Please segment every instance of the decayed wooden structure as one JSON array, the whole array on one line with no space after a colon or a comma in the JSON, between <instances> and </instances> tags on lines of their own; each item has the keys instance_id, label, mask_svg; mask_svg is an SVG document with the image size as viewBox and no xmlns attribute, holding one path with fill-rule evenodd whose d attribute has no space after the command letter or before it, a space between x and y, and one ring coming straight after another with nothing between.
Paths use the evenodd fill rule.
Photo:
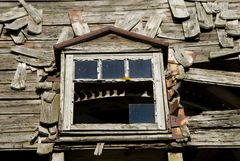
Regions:
<instances>
[{"instance_id":1,"label":"decayed wooden structure","mask_svg":"<svg viewBox=\"0 0 240 161\"><path fill-rule=\"evenodd\" d=\"M216 160L239 160L240 130L239 69L239 18L240 1L236 0L152 0L148 1L140 0L121 0L74 1L68 0L54 1L29 1L1 0L0 5L0 107L0 152L5 160L11 160L24 156L26 160L40 159L45 160L93 160L157 160L204 160L208 152L207 159ZM137 122L129 123L131 118L124 119L115 117L126 113L115 109L116 116L112 110L113 120L108 112L104 114L94 107L102 104L122 100L129 101L128 96L133 100L130 104L142 103L154 104L153 113L153 120L145 120L144 124ZM77 72L77 65L79 69L84 61L95 62L97 76L90 76L85 73ZM87 107L93 105L92 111L96 110L101 117L80 119L86 117L76 107ZM102 64L113 65L107 61L114 61L118 63L118 69L122 69L121 77L112 75L120 73L111 71L104 74L103 70L109 69ZM137 65L143 72L147 67L153 76L144 75L137 73L131 74L133 66L137 66L136 60L140 60L145 66ZM99 119L110 119L111 124L95 123Z\"/></svg>"}]
</instances>

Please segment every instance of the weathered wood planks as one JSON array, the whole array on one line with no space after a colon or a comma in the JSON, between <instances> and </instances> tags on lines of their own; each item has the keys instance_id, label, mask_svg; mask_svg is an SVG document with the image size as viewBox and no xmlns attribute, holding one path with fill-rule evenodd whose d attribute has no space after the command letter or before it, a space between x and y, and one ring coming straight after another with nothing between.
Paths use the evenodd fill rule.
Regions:
<instances>
[{"instance_id":1,"label":"weathered wood planks","mask_svg":"<svg viewBox=\"0 0 240 161\"><path fill-rule=\"evenodd\" d=\"M117 19L114 25L116 27L118 27L129 31L130 30L139 22L142 18L140 14L130 14L126 13L126 17L125 15L124 19Z\"/></svg>"},{"instance_id":2,"label":"weathered wood planks","mask_svg":"<svg viewBox=\"0 0 240 161\"><path fill-rule=\"evenodd\" d=\"M240 48L238 47L236 47L232 49L224 49L216 51L211 51L209 55L209 59L223 58L227 58L231 57L238 56L239 52L240 54Z\"/></svg>"},{"instance_id":3,"label":"weathered wood planks","mask_svg":"<svg viewBox=\"0 0 240 161\"><path fill-rule=\"evenodd\" d=\"M6 24L4 28L6 29L13 30L18 30L27 25L28 23L28 16L24 16L24 17L19 18L12 22L13 23L7 24Z\"/></svg>"},{"instance_id":4,"label":"weathered wood planks","mask_svg":"<svg viewBox=\"0 0 240 161\"><path fill-rule=\"evenodd\" d=\"M188 72L186 72L186 76L184 80L187 81L202 83L212 84L226 86L240 87L240 79L237 79L240 77L240 73L238 72L230 72L213 70L201 69L194 68L190 68Z\"/></svg>"},{"instance_id":5,"label":"weathered wood planks","mask_svg":"<svg viewBox=\"0 0 240 161\"><path fill-rule=\"evenodd\" d=\"M35 58L46 60L52 60L51 56L50 58L49 55L44 53L44 52L34 49L28 48L21 46L16 46L12 48L11 47L11 51L22 55L30 57Z\"/></svg>"},{"instance_id":6,"label":"weathered wood planks","mask_svg":"<svg viewBox=\"0 0 240 161\"><path fill-rule=\"evenodd\" d=\"M75 34L75 36L79 36L86 33L90 32L90 30L87 24L88 23L85 23L82 16L82 12L80 11L74 10L69 11L68 13L72 27Z\"/></svg>"},{"instance_id":7,"label":"weathered wood planks","mask_svg":"<svg viewBox=\"0 0 240 161\"><path fill-rule=\"evenodd\" d=\"M186 19L190 17L190 16L186 7L184 0L168 0L171 11L174 17L180 19Z\"/></svg>"},{"instance_id":8,"label":"weathered wood planks","mask_svg":"<svg viewBox=\"0 0 240 161\"><path fill-rule=\"evenodd\" d=\"M27 13L23 7L21 8L13 7L15 8L10 9L10 11L2 13L0 13L0 21L1 23L6 22L17 19L18 18L22 17L27 16Z\"/></svg>"},{"instance_id":9,"label":"weathered wood planks","mask_svg":"<svg viewBox=\"0 0 240 161\"><path fill-rule=\"evenodd\" d=\"M217 31L219 42L222 47L228 47L233 48L234 46L233 38L227 36L227 34L224 29L217 29Z\"/></svg>"},{"instance_id":10,"label":"weathered wood planks","mask_svg":"<svg viewBox=\"0 0 240 161\"><path fill-rule=\"evenodd\" d=\"M163 18L161 15L153 15L148 19L147 23L144 28L143 33L143 34L152 38L154 38L156 35L158 30Z\"/></svg>"},{"instance_id":11,"label":"weathered wood planks","mask_svg":"<svg viewBox=\"0 0 240 161\"><path fill-rule=\"evenodd\" d=\"M28 26L27 28L29 33L34 34L40 34L42 31L42 20L38 25L31 16L28 16ZM36 10L39 12L39 15L42 19L43 15L43 9L38 9L40 10Z\"/></svg>"},{"instance_id":12,"label":"weathered wood planks","mask_svg":"<svg viewBox=\"0 0 240 161\"><path fill-rule=\"evenodd\" d=\"M213 28L214 26L213 22L213 18L212 14L207 14L202 5L200 2L195 2L196 4L196 9L198 17L198 20L201 28L208 30Z\"/></svg>"},{"instance_id":13,"label":"weathered wood planks","mask_svg":"<svg viewBox=\"0 0 240 161\"><path fill-rule=\"evenodd\" d=\"M200 35L200 29L199 24L197 18L196 10L193 9L189 11L190 15L190 18L187 20L183 22L182 23L184 33L184 37L187 39L194 38Z\"/></svg>"}]
</instances>

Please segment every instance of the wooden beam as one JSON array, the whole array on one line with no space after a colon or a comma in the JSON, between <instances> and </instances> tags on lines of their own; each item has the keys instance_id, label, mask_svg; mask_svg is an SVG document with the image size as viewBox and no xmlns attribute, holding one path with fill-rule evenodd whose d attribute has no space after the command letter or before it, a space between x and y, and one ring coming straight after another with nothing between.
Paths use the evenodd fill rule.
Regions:
<instances>
[{"instance_id":1,"label":"wooden beam","mask_svg":"<svg viewBox=\"0 0 240 161\"><path fill-rule=\"evenodd\" d=\"M183 156L181 152L168 152L168 161L183 161Z\"/></svg>"},{"instance_id":2,"label":"wooden beam","mask_svg":"<svg viewBox=\"0 0 240 161\"><path fill-rule=\"evenodd\" d=\"M240 87L240 79L237 78L240 78L240 73L238 72L231 72L223 71L211 70L194 68L190 68L189 71L186 72L186 75L184 80L187 81L201 83L205 83L218 85L225 86Z\"/></svg>"}]
</instances>

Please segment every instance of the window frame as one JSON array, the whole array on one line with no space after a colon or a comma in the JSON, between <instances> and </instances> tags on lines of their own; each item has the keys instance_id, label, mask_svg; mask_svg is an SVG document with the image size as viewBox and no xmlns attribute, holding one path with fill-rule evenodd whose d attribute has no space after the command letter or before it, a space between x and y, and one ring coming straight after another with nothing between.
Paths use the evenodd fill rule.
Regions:
<instances>
[{"instance_id":1,"label":"window frame","mask_svg":"<svg viewBox=\"0 0 240 161\"><path fill-rule=\"evenodd\" d=\"M162 53L158 52L144 53L123 53L119 54L115 53L108 54L104 53L98 53L100 54L95 53L91 54L77 53L69 51L67 52L63 52L61 60L61 65L62 63L61 70L61 102L62 124L61 129L64 130L96 130L94 131L103 130L119 131L123 130L127 131L138 130L142 131L151 130L155 131L160 130L167 131L167 123L168 107L165 81L163 61L163 57ZM91 60L96 59L96 55L98 59L102 59L106 58L111 60L114 59L118 60L118 57L122 59L126 57L126 58L131 59L151 59L152 63L152 74L153 78L151 78L153 82L154 103L155 109L155 123L147 123L125 124L73 124L73 112L74 108L73 103L74 84L73 80L75 76L74 75L74 60L79 58L82 60L87 60L85 59ZM141 77L139 80L140 81L144 80ZM111 79L108 80L111 81Z\"/></svg>"}]
</instances>

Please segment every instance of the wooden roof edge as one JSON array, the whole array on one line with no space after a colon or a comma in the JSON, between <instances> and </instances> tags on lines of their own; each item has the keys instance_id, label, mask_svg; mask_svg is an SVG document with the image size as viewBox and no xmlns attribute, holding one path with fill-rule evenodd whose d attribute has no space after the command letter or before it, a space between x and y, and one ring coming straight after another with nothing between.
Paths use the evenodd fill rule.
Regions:
<instances>
[{"instance_id":1,"label":"wooden roof edge","mask_svg":"<svg viewBox=\"0 0 240 161\"><path fill-rule=\"evenodd\" d=\"M143 35L129 31L117 27L111 26L106 26L106 27L93 31L90 32L63 42L53 45L54 51L63 49L64 48L69 46L76 45L76 44L88 41L104 36L108 34L114 33L115 34L126 38L144 43L157 47L165 48L169 46L170 45L166 42L156 39Z\"/></svg>"},{"instance_id":2,"label":"wooden roof edge","mask_svg":"<svg viewBox=\"0 0 240 161\"><path fill-rule=\"evenodd\" d=\"M159 48L162 48L162 52L167 55L169 43L156 39L143 35L129 31L117 27L111 26L106 26L106 27L93 31L90 32L82 35L65 41L54 45L53 44L55 59L58 70L60 66L60 56L61 50L67 47L92 40L112 33L123 37L128 39L140 42L151 45L151 46Z\"/></svg>"}]
</instances>

